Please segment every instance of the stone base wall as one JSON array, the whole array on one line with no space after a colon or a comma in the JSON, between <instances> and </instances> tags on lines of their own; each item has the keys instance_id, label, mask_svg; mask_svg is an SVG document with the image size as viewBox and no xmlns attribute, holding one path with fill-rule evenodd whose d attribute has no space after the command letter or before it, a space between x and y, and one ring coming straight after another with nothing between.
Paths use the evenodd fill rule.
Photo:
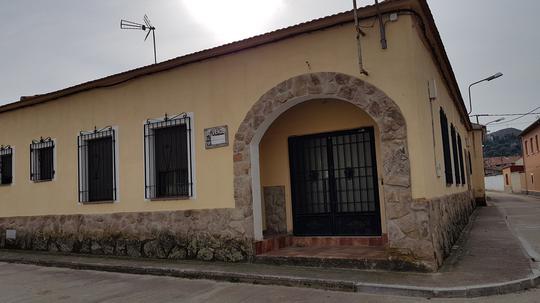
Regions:
<instances>
[{"instance_id":1,"label":"stone base wall","mask_svg":"<svg viewBox=\"0 0 540 303\"><path fill-rule=\"evenodd\" d=\"M266 228L266 233L270 235L285 234L287 233L286 211L285 198L285 186L273 186L269 187L263 187L264 199L265 212Z\"/></svg>"},{"instance_id":2,"label":"stone base wall","mask_svg":"<svg viewBox=\"0 0 540 303\"><path fill-rule=\"evenodd\" d=\"M440 266L444 260L450 253L453 246L460 236L464 228L469 222L470 217L474 210L476 202L471 192L467 191L462 193L454 194L429 200L429 205L430 229L433 241L435 256L438 266Z\"/></svg>"},{"instance_id":3,"label":"stone base wall","mask_svg":"<svg viewBox=\"0 0 540 303\"><path fill-rule=\"evenodd\" d=\"M233 262L248 260L253 256L253 240L247 228L252 227L251 218L247 218L242 210L234 209L218 209L214 210L162 212L128 213L121 213L97 215L54 215L48 216L0 218L0 248L26 249L31 250L72 253L177 259L196 259L208 261L215 260ZM6 239L7 229L16 230L16 240Z\"/></svg>"},{"instance_id":4,"label":"stone base wall","mask_svg":"<svg viewBox=\"0 0 540 303\"><path fill-rule=\"evenodd\" d=\"M429 199L420 199L408 200L409 195L407 191L396 189L391 191L387 189L392 195L388 196L387 211L387 221L389 233L389 247L395 258L407 260L418 264L434 272L442 263L461 234L462 230L466 226L475 207L474 197L470 191Z\"/></svg>"}]
</instances>

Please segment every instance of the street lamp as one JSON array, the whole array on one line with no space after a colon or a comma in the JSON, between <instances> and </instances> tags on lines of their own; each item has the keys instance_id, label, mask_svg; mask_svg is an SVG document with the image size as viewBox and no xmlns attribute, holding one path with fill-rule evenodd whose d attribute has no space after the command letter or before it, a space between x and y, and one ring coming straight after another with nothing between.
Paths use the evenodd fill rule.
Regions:
<instances>
[{"instance_id":1,"label":"street lamp","mask_svg":"<svg viewBox=\"0 0 540 303\"><path fill-rule=\"evenodd\" d=\"M484 125L486 126L492 123L500 122L504 120L505 120L504 116L503 118L500 118L490 122L489 122Z\"/></svg>"},{"instance_id":2,"label":"street lamp","mask_svg":"<svg viewBox=\"0 0 540 303\"><path fill-rule=\"evenodd\" d=\"M470 115L472 112L472 106L471 91L471 87L482 82L487 81L491 81L500 77L504 75L500 72L499 72L495 74L479 81L473 83L469 85L468 91L469 95L469 104L470 102L469 110L468 114ZM477 123L478 121L478 116L477 118Z\"/></svg>"}]
</instances>

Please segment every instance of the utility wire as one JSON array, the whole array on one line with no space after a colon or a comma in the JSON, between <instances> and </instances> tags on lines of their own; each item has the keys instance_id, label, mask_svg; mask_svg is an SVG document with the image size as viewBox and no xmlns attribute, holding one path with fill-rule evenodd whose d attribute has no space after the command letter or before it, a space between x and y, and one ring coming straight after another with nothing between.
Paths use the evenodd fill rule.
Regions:
<instances>
[{"instance_id":1,"label":"utility wire","mask_svg":"<svg viewBox=\"0 0 540 303\"><path fill-rule=\"evenodd\" d=\"M527 113L525 114L521 113L517 113L509 114L511 113L505 114L480 114L470 115L475 117L477 116L480 117L485 117L494 116L498 117L499 116L516 116L533 115L540 115L540 112L535 112L531 113Z\"/></svg>"},{"instance_id":2,"label":"utility wire","mask_svg":"<svg viewBox=\"0 0 540 303\"><path fill-rule=\"evenodd\" d=\"M492 126L499 125L507 124L508 123L522 118L534 112L539 109L540 109L540 106L530 111L525 114L523 114L518 117L504 122L491 124Z\"/></svg>"}]
</instances>

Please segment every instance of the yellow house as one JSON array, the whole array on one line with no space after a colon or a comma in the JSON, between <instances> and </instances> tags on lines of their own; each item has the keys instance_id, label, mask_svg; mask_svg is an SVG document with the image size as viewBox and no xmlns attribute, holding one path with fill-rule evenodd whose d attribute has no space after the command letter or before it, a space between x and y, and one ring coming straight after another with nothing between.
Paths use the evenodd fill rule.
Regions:
<instances>
[{"instance_id":1,"label":"yellow house","mask_svg":"<svg viewBox=\"0 0 540 303\"><path fill-rule=\"evenodd\" d=\"M287 245L317 245L376 246L385 250L390 259L405 260L423 269L436 269L448 253L476 204L484 199L482 148L483 127L471 124L435 23L425 0L394 0L381 3L378 11L374 5L358 9L358 32L352 10L259 36L45 94L29 97L0 107L0 247L99 254L109 254L165 258L234 261L246 260ZM382 19L384 31L370 24Z\"/></svg>"}]
</instances>

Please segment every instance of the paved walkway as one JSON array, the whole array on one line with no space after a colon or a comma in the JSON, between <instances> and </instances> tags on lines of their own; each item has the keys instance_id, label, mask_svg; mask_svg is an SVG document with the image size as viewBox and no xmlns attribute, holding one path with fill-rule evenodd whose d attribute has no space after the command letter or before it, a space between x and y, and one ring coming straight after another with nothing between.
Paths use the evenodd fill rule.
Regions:
<instances>
[{"instance_id":1,"label":"paved walkway","mask_svg":"<svg viewBox=\"0 0 540 303\"><path fill-rule=\"evenodd\" d=\"M510 202L501 202L513 197L496 196L490 206L478 209L467 231L455 247L454 252L443 267L440 272L430 274L319 268L298 267L255 264L206 263L194 261L173 261L118 258L108 258L15 251L0 251L0 262L11 262L61 267L129 273L158 275L197 279L316 288L330 290L355 291L359 292L431 297L473 297L513 292L535 286L539 280L528 256L508 226L502 214L494 204L503 206ZM523 228L523 234L538 240L538 235L529 234ZM508 212L514 208L510 203L507 210L504 206L501 210ZM540 200L534 200L538 202L538 212L540 212Z\"/></svg>"}]
</instances>

